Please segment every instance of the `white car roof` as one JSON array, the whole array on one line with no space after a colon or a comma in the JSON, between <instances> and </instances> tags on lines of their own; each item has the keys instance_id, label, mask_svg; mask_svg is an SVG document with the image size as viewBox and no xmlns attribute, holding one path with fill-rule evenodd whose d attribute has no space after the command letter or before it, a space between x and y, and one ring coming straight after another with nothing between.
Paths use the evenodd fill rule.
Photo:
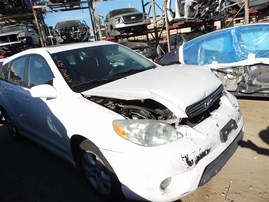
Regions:
<instances>
[{"instance_id":1,"label":"white car roof","mask_svg":"<svg viewBox=\"0 0 269 202\"><path fill-rule=\"evenodd\" d=\"M100 46L102 45L115 44L115 43L107 41L96 41L94 42L86 42L76 43L66 44L54 46L50 46L41 48L41 49L45 49L47 51L52 54L54 53L61 52L74 49L78 49L88 47Z\"/></svg>"}]
</instances>

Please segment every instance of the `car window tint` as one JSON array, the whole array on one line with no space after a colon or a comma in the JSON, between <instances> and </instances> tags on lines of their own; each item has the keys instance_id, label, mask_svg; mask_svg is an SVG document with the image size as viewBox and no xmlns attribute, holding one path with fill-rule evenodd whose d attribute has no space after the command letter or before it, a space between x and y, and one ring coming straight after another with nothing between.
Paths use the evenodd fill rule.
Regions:
<instances>
[{"instance_id":1,"label":"car window tint","mask_svg":"<svg viewBox=\"0 0 269 202\"><path fill-rule=\"evenodd\" d=\"M41 56L37 55L31 55L29 59L28 82L30 87L42 84L48 84L52 85L53 75L46 61Z\"/></svg>"},{"instance_id":2,"label":"car window tint","mask_svg":"<svg viewBox=\"0 0 269 202\"><path fill-rule=\"evenodd\" d=\"M26 86L24 76L25 67L26 57L20 57L12 62L10 68L10 77L9 81L16 84L23 86Z\"/></svg>"}]
</instances>

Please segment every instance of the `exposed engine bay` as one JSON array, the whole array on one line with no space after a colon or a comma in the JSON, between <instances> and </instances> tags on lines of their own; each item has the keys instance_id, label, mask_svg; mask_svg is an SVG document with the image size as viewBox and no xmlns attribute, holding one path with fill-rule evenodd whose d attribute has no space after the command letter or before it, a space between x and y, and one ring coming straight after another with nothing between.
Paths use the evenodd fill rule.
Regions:
<instances>
[{"instance_id":1,"label":"exposed engine bay","mask_svg":"<svg viewBox=\"0 0 269 202\"><path fill-rule=\"evenodd\" d=\"M193 126L201 122L205 119L210 116L210 112L214 110L219 107L219 98L210 106L205 110L193 117L178 118L168 109L163 105L155 101L150 99L142 100L124 100L108 98L98 97L93 96L86 98L109 109L115 112L120 114L128 119L143 119L162 120L166 122L175 126L175 127L180 124L185 124L191 126Z\"/></svg>"},{"instance_id":2,"label":"exposed engine bay","mask_svg":"<svg viewBox=\"0 0 269 202\"><path fill-rule=\"evenodd\" d=\"M146 100L130 100L132 101L125 100L121 100L109 98L93 97L89 97L90 100L105 107L122 115L128 119L144 119L163 120L174 119L176 118L172 112L164 106L161 104L153 100L148 99Z\"/></svg>"},{"instance_id":3,"label":"exposed engine bay","mask_svg":"<svg viewBox=\"0 0 269 202\"><path fill-rule=\"evenodd\" d=\"M227 90L233 92L237 92L246 94L259 93L265 93L265 94L269 93L269 66L268 64L264 64L259 64L241 66L213 69L211 69L216 75L223 83Z\"/></svg>"},{"instance_id":4,"label":"exposed engine bay","mask_svg":"<svg viewBox=\"0 0 269 202\"><path fill-rule=\"evenodd\" d=\"M65 21L59 22L57 23L54 30L53 31L53 37L55 40L57 45L58 44L68 43L75 42L80 42L89 41L90 35L90 31L88 26L85 21L80 22L79 20L67 20L69 21Z\"/></svg>"}]
</instances>

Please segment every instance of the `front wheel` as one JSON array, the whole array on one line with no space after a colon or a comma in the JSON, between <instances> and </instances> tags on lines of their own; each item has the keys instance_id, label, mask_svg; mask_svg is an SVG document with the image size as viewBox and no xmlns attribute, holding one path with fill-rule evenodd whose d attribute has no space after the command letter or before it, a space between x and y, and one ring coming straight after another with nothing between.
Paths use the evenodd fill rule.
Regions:
<instances>
[{"instance_id":1,"label":"front wheel","mask_svg":"<svg viewBox=\"0 0 269 202\"><path fill-rule=\"evenodd\" d=\"M83 150L82 153L82 160L81 162L82 170L85 175L87 180L96 193L101 197L107 200L114 201L122 197L120 183L112 168L107 161L98 148L94 145L89 145L91 146L87 146L87 150Z\"/></svg>"}]
</instances>

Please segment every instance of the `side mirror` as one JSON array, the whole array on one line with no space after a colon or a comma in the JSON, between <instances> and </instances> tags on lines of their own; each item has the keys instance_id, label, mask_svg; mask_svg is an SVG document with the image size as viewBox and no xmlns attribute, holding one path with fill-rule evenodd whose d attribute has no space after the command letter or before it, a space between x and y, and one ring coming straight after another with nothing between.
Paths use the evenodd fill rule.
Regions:
<instances>
[{"instance_id":1,"label":"side mirror","mask_svg":"<svg viewBox=\"0 0 269 202\"><path fill-rule=\"evenodd\" d=\"M58 94L56 90L53 86L46 84L43 84L39 85L32 87L30 91L32 96L32 97L37 98L47 98L51 99L56 98Z\"/></svg>"}]
</instances>

